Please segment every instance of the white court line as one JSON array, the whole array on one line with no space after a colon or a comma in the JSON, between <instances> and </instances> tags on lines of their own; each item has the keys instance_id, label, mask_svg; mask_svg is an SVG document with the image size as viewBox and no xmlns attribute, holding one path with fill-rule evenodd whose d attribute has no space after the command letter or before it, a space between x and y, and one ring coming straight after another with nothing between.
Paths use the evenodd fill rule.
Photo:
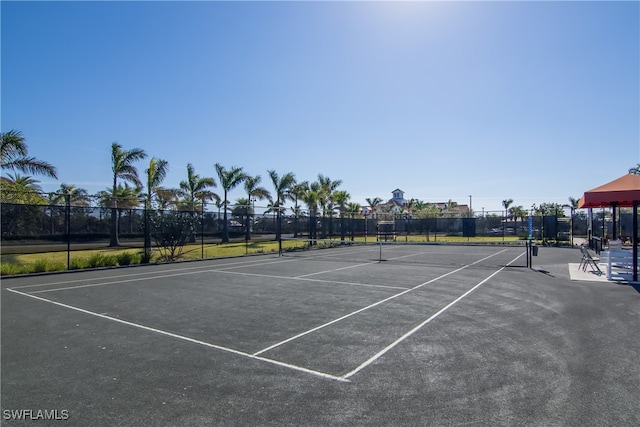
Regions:
<instances>
[{"instance_id":1,"label":"white court line","mask_svg":"<svg viewBox=\"0 0 640 427\"><path fill-rule=\"evenodd\" d=\"M316 272L298 276L294 277L300 279L305 278L311 276L322 274L330 272L339 271L348 269L355 268L367 265L376 264L379 262L377 261L373 262L370 262L364 263L333 269Z\"/></svg>"},{"instance_id":2,"label":"white court line","mask_svg":"<svg viewBox=\"0 0 640 427\"><path fill-rule=\"evenodd\" d=\"M240 351L177 334L109 316L66 304L46 299L41 297L11 289L7 289L8 291L45 302L93 316L159 334L196 344L248 358L287 368L293 370L320 377L345 382L349 382L349 380L329 374L286 363L279 361L254 355Z\"/></svg>"},{"instance_id":3,"label":"white court line","mask_svg":"<svg viewBox=\"0 0 640 427\"><path fill-rule=\"evenodd\" d=\"M364 283L350 282L339 281L324 279L315 279L304 277L279 276L277 275L267 275L254 273L238 272L223 270L211 270L212 272L216 272L224 274L229 274L269 278L288 280L295 280L334 284L356 286L402 290L407 289L407 287L398 286L382 285L368 284Z\"/></svg>"},{"instance_id":4,"label":"white court line","mask_svg":"<svg viewBox=\"0 0 640 427\"><path fill-rule=\"evenodd\" d=\"M65 290L79 289L86 288L129 283L133 282L160 279L164 278L214 272L219 270L213 269L205 269L194 271L186 271L189 270L196 270L196 268L189 269L178 269L166 270L169 271L178 271L177 273L165 274L157 274L154 276L131 278L133 279L120 280L88 284L49 289L45 289L29 292L32 294L44 293ZM281 262L290 262L288 261L271 261L273 262L257 263L242 266L242 267L271 264ZM79 282L96 280L100 279L86 279ZM115 277L131 277L131 275L122 275ZM23 289L26 287L16 287L11 289ZM38 285L29 285L29 287L38 286ZM225 267L225 269L231 268L233 267ZM225 272L222 269L218 271ZM137 276L140 274L136 274L132 276ZM42 286L48 286L46 285L39 285Z\"/></svg>"},{"instance_id":5,"label":"white court line","mask_svg":"<svg viewBox=\"0 0 640 427\"><path fill-rule=\"evenodd\" d=\"M400 343L409 337L436 318L481 286L493 277L502 271L508 266L525 254L520 254L506 265L493 273L454 300L438 311L430 317L406 333L370 358L366 361L350 372L341 377L341 378L346 380L371 364L377 360Z\"/></svg>"},{"instance_id":6,"label":"white court line","mask_svg":"<svg viewBox=\"0 0 640 427\"><path fill-rule=\"evenodd\" d=\"M508 249L503 249L503 250L476 261L472 263L451 271L442 275L399 293L391 296L365 307L328 322L320 325L291 337L285 340L281 341L254 353L254 355L258 355L290 342L294 340L319 330L343 320L365 311L415 290L469 267L506 251Z\"/></svg>"},{"instance_id":7,"label":"white court line","mask_svg":"<svg viewBox=\"0 0 640 427\"><path fill-rule=\"evenodd\" d=\"M258 260L249 260L226 263L213 267L218 268L247 267L257 265L264 265L287 262L290 262L294 260L281 260L279 259L266 262ZM54 282L44 283L11 287L11 289L24 289L36 287L51 286L63 284L89 282L89 281L104 280L104 277L98 277L94 278L88 278ZM205 271L210 271L212 267L211 265L204 266L203 265L185 268L173 268L160 271L163 273L181 271L188 271L192 270L205 269ZM115 279L123 277L129 277L154 275L159 273L159 271L150 271L146 272L108 276L110 279ZM207 262L212 260L203 260ZM153 265L149 265L149 267L154 267ZM195 261L200 262L201 260Z\"/></svg>"}]
</instances>

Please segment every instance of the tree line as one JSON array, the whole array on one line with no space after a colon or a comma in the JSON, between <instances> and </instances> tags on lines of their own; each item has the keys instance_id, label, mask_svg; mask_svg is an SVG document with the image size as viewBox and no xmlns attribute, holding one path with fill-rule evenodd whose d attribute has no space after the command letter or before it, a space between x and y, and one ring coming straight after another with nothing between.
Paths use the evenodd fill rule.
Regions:
<instances>
[{"instance_id":1,"label":"tree line","mask_svg":"<svg viewBox=\"0 0 640 427\"><path fill-rule=\"evenodd\" d=\"M229 192L239 186L243 186L246 196L236 200L235 205L241 215L248 219L254 214L253 207L256 201L266 200L268 210L277 213L278 223L288 201L293 202L292 212L296 216L301 216L304 204L309 217L332 216L337 209L341 217L348 215L362 215L362 205L350 201L351 196L347 191L339 189L342 181L332 179L320 173L314 182L304 181L298 182L293 172L280 174L274 170L266 171L273 190L262 187L262 176L246 173L241 166L226 167L219 163L214 164L216 177L202 175L196 172L192 164L187 164L185 180L180 181L178 188L169 188L162 185L170 167L168 161L153 156L141 176L134 164L147 158L148 154L141 148L126 149L114 141L111 145L112 186L98 193L99 206L112 209L111 222L111 246L118 246L118 209L129 209L144 205L146 209L201 211L207 202L212 203L223 211L222 243L229 242L228 218ZM21 195L19 201L26 204L48 204L55 205L69 203L75 206L89 206L90 200L88 192L73 185L61 184L57 193L50 193L47 200L42 200L42 190L34 177L15 172L1 178L0 183L3 193L10 191ZM4 170L16 171L32 175L42 175L57 179L57 168L49 163L29 156L25 139L20 131L11 130L0 134L1 152L0 167ZM570 208L572 212L578 207L578 199L570 197L569 204L543 203L528 210L521 206L513 206L513 199L503 199L504 216L514 219L526 217L530 212L540 215L563 215L564 208ZM400 212L415 218L427 218L443 214L460 215L458 204L450 200L443 207L416 199L410 199ZM366 198L371 215L392 214L391 209L380 197ZM640 164L630 169L629 173L640 174ZM469 210L469 216L474 214Z\"/></svg>"}]
</instances>

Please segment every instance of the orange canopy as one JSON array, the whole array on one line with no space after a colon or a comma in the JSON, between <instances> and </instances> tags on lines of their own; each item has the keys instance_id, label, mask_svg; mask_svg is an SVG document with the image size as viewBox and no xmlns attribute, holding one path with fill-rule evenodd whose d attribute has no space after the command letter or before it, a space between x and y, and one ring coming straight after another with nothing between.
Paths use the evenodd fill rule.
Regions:
<instances>
[{"instance_id":1,"label":"orange canopy","mask_svg":"<svg viewBox=\"0 0 640 427\"><path fill-rule=\"evenodd\" d=\"M640 201L640 175L628 174L615 180L586 192L579 201L578 208L591 208L608 207L614 205L620 207L629 207L633 206L633 201Z\"/></svg>"}]
</instances>

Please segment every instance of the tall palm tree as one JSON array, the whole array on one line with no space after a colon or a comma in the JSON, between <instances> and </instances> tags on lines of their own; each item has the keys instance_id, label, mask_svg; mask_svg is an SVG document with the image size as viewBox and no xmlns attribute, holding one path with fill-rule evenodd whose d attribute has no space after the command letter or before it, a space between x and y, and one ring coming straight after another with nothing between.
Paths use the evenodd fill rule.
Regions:
<instances>
[{"instance_id":1,"label":"tall palm tree","mask_svg":"<svg viewBox=\"0 0 640 427\"><path fill-rule=\"evenodd\" d=\"M151 235L149 224L149 210L152 209L153 203L153 197L164 190L161 185L167 174L169 167L168 161L152 157L150 160L149 165L145 172L147 184L147 193L145 202L144 219L144 237L145 259L146 260L150 259Z\"/></svg>"},{"instance_id":2,"label":"tall palm tree","mask_svg":"<svg viewBox=\"0 0 640 427\"><path fill-rule=\"evenodd\" d=\"M579 198L568 197L569 202L570 214L571 214L570 221L570 232L571 244L573 247L574 238L573 240L574 222L574 218L575 210L578 209L579 203ZM639 174L640 172L640 164L638 165L639 169Z\"/></svg>"},{"instance_id":3,"label":"tall palm tree","mask_svg":"<svg viewBox=\"0 0 640 427\"><path fill-rule=\"evenodd\" d=\"M370 208L371 208L372 217L375 217L375 213L377 208L381 203L382 199L378 197L373 197L375 198L366 198L367 203L368 203Z\"/></svg>"},{"instance_id":4,"label":"tall palm tree","mask_svg":"<svg viewBox=\"0 0 640 427\"><path fill-rule=\"evenodd\" d=\"M502 201L502 206L503 206L505 210L504 214L503 231L503 237L505 233L506 222L508 218L508 212L509 208L513 203L513 199L509 198Z\"/></svg>"},{"instance_id":5,"label":"tall palm tree","mask_svg":"<svg viewBox=\"0 0 640 427\"><path fill-rule=\"evenodd\" d=\"M57 172L55 167L48 163L28 156L28 149L21 131L11 130L0 134L0 169L6 169L17 170L26 173L49 176L57 179Z\"/></svg>"},{"instance_id":6,"label":"tall palm tree","mask_svg":"<svg viewBox=\"0 0 640 427\"><path fill-rule=\"evenodd\" d=\"M255 214L252 204L253 201L258 200L262 200L270 197L269 191L265 188L259 186L261 179L261 175L255 176L246 176L244 183L244 188L247 194L247 203L248 205L246 219L246 240L251 240L250 222L250 218L254 216Z\"/></svg>"},{"instance_id":7,"label":"tall palm tree","mask_svg":"<svg viewBox=\"0 0 640 427\"><path fill-rule=\"evenodd\" d=\"M67 205L67 199L70 206L88 208L91 204L91 200L86 189L78 188L72 184L66 184L62 183L57 191L48 194L49 209L51 234L55 234L56 219L63 217L65 212L60 208ZM76 214L82 215L86 213L85 209L76 210Z\"/></svg>"},{"instance_id":8,"label":"tall palm tree","mask_svg":"<svg viewBox=\"0 0 640 427\"><path fill-rule=\"evenodd\" d=\"M88 207L90 204L90 199L87 190L79 188L72 184L66 184L62 183L59 188L55 193L50 193L49 200L50 205L66 205L66 197L69 196L70 205L77 206Z\"/></svg>"},{"instance_id":9,"label":"tall palm tree","mask_svg":"<svg viewBox=\"0 0 640 427\"><path fill-rule=\"evenodd\" d=\"M198 174L196 174L193 165L189 163L187 166L187 179L180 182L179 184L178 195L183 198L183 204L186 209L192 212L197 211L206 200L219 200L220 196L208 189L218 186L217 185L213 177L202 177Z\"/></svg>"},{"instance_id":10,"label":"tall palm tree","mask_svg":"<svg viewBox=\"0 0 640 427\"><path fill-rule=\"evenodd\" d=\"M350 237L351 241L354 241L355 234L354 217L361 215L362 210L362 206L358 203L353 202L349 202L346 207L346 213L349 214L351 222L350 225L351 235Z\"/></svg>"},{"instance_id":11,"label":"tall palm tree","mask_svg":"<svg viewBox=\"0 0 640 427\"><path fill-rule=\"evenodd\" d=\"M228 204L228 192L244 181L246 177L241 167L236 167L234 166L227 170L220 164L216 162L215 167L222 188L224 192L224 209L223 216L224 214L223 224L222 243L229 243L227 206Z\"/></svg>"},{"instance_id":12,"label":"tall palm tree","mask_svg":"<svg viewBox=\"0 0 640 427\"><path fill-rule=\"evenodd\" d=\"M346 207L347 203L351 196L347 191L341 190L337 190L332 193L332 199L334 203L338 206L340 213L340 229L341 239L343 242L345 237L344 216L346 211Z\"/></svg>"},{"instance_id":13,"label":"tall palm tree","mask_svg":"<svg viewBox=\"0 0 640 427\"><path fill-rule=\"evenodd\" d=\"M161 185L165 178L169 170L169 165L168 161L152 157L149 163L149 167L145 171L147 186L147 192L146 203L147 209L151 209L153 205L153 197L157 196L159 192L166 191Z\"/></svg>"},{"instance_id":14,"label":"tall palm tree","mask_svg":"<svg viewBox=\"0 0 640 427\"><path fill-rule=\"evenodd\" d=\"M133 164L137 161L144 159L147 156L144 150L137 148L128 150L124 150L122 146L116 142L113 142L111 148L111 157L113 177L112 196L111 200L112 204L111 209L112 213L111 218L111 235L110 246L119 246L118 229L118 199L117 195L118 191L118 178L133 184L138 188L142 188L142 183L139 178L137 170Z\"/></svg>"},{"instance_id":15,"label":"tall palm tree","mask_svg":"<svg viewBox=\"0 0 640 427\"><path fill-rule=\"evenodd\" d=\"M275 190L275 199L272 200L272 205L276 212L277 221L276 226L276 239L279 240L281 236L281 218L283 206L286 200L292 198L291 191L292 188L296 183L295 175L291 172L289 172L280 177L275 170L267 170Z\"/></svg>"},{"instance_id":16,"label":"tall palm tree","mask_svg":"<svg viewBox=\"0 0 640 427\"><path fill-rule=\"evenodd\" d=\"M322 209L323 218L329 216L329 221L328 228L323 226L322 238L326 237L327 230L331 235L332 229L332 221L331 221L333 214L334 203L331 197L334 191L341 185L342 181L338 180L333 181L328 177L318 173L318 182L320 186L319 203Z\"/></svg>"},{"instance_id":17,"label":"tall palm tree","mask_svg":"<svg viewBox=\"0 0 640 427\"><path fill-rule=\"evenodd\" d=\"M294 236L292 237L297 237L299 232L299 219L301 214L301 210L298 204L299 200L301 200L304 195L309 189L309 185L308 181L302 181L304 182L297 183L292 186L290 190L290 194L294 201L294 206L293 210L294 214Z\"/></svg>"},{"instance_id":18,"label":"tall palm tree","mask_svg":"<svg viewBox=\"0 0 640 427\"><path fill-rule=\"evenodd\" d=\"M306 192L302 195L301 199L307 206L309 213L309 239L315 240L317 236L316 233L316 227L318 206L320 198L320 184L316 182L312 182L309 186Z\"/></svg>"}]
</instances>

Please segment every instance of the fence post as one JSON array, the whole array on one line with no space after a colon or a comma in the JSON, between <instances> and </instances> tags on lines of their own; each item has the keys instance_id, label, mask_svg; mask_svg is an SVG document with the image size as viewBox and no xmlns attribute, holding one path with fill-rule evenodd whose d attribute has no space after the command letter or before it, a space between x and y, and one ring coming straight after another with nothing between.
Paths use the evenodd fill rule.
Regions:
<instances>
[{"instance_id":1,"label":"fence post","mask_svg":"<svg viewBox=\"0 0 640 427\"><path fill-rule=\"evenodd\" d=\"M149 216L149 207L145 201L144 208L144 262L146 263L150 262L151 256L151 241L150 237Z\"/></svg>"},{"instance_id":2,"label":"fence post","mask_svg":"<svg viewBox=\"0 0 640 427\"><path fill-rule=\"evenodd\" d=\"M70 218L70 200L71 196L68 191L65 195L65 222L66 226L65 229L67 241L67 270L70 270L70 248L71 240L70 233L71 235Z\"/></svg>"}]
</instances>

